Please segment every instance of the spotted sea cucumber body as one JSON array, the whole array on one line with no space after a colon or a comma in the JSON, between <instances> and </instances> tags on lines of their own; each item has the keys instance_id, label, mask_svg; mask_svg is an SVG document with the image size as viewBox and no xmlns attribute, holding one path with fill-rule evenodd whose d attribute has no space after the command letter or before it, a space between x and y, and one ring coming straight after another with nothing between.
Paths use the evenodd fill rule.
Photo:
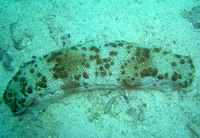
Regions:
<instances>
[{"instance_id":1,"label":"spotted sea cucumber body","mask_svg":"<svg viewBox=\"0 0 200 138\"><path fill-rule=\"evenodd\" d=\"M4 93L3 98L5 103L10 106L14 115L22 114L23 113L32 107L40 109L45 105L49 104L69 94L98 89L108 90L133 89L156 89L160 90L166 88L170 88L173 90L185 90L190 86L193 81L195 70L192 59L187 56L178 55L168 51L163 50L159 48L145 46L134 43L130 43L122 41L115 41L117 42L103 43L91 43L74 46L55 51L33 60L24 64L10 81Z\"/></svg>"}]
</instances>

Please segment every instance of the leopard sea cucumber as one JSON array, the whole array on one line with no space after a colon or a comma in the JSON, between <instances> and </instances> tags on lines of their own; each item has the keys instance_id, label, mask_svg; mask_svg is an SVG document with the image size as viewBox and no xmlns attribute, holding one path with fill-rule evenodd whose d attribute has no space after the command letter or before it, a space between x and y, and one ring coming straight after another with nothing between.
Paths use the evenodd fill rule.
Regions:
<instances>
[{"instance_id":1,"label":"leopard sea cucumber","mask_svg":"<svg viewBox=\"0 0 200 138\"><path fill-rule=\"evenodd\" d=\"M169 88L173 90L186 90L189 88L193 81L195 71L195 67L192 59L188 56L178 55L168 51L159 48L121 41L115 41L117 42L101 43L89 43L80 45L76 45L49 53L24 64L9 82L3 95L3 99L6 104L9 105L14 115L26 113L32 110L39 109L71 94L74 94L90 90L119 90L128 89L132 90L136 89L143 90L162 90L166 88Z\"/></svg>"}]
</instances>

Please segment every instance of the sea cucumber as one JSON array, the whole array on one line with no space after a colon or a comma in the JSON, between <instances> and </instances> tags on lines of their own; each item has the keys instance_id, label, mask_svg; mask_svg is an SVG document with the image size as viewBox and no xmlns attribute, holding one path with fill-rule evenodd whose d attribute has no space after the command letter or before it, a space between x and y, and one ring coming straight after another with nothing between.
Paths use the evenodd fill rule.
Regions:
<instances>
[{"instance_id":1,"label":"sea cucumber","mask_svg":"<svg viewBox=\"0 0 200 138\"><path fill-rule=\"evenodd\" d=\"M193 81L195 71L195 67L191 58L188 56L179 55L159 48L121 41L115 41L117 42L101 43L90 43L73 46L52 52L24 64L9 82L3 95L3 99L6 104L10 106L14 115L26 113L32 110L39 109L71 94L79 93L84 91L101 89L102 90L116 90L131 89L150 90L154 89L159 90L163 90L169 88L172 90L182 90L187 91Z\"/></svg>"}]
</instances>

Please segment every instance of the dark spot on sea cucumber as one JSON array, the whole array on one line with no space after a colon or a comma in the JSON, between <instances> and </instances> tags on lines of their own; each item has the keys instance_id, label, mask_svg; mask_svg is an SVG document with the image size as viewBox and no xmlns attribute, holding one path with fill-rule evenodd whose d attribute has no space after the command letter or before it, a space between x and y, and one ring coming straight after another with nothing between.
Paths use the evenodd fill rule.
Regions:
<instances>
[{"instance_id":1,"label":"dark spot on sea cucumber","mask_svg":"<svg viewBox=\"0 0 200 138\"><path fill-rule=\"evenodd\" d=\"M69 49L77 51L78 49L78 48L74 46Z\"/></svg>"},{"instance_id":2,"label":"dark spot on sea cucumber","mask_svg":"<svg viewBox=\"0 0 200 138\"><path fill-rule=\"evenodd\" d=\"M125 74L125 71L121 71L121 74Z\"/></svg>"},{"instance_id":3,"label":"dark spot on sea cucumber","mask_svg":"<svg viewBox=\"0 0 200 138\"><path fill-rule=\"evenodd\" d=\"M92 55L91 54L89 58L91 59L89 60L94 60L96 58Z\"/></svg>"},{"instance_id":4,"label":"dark spot on sea cucumber","mask_svg":"<svg viewBox=\"0 0 200 138\"><path fill-rule=\"evenodd\" d=\"M151 57L150 56L150 50L147 48L146 47L143 51L143 56L147 58Z\"/></svg>"},{"instance_id":5,"label":"dark spot on sea cucumber","mask_svg":"<svg viewBox=\"0 0 200 138\"><path fill-rule=\"evenodd\" d=\"M179 74L176 72L174 72L172 76L172 81L177 81L179 78Z\"/></svg>"},{"instance_id":6,"label":"dark spot on sea cucumber","mask_svg":"<svg viewBox=\"0 0 200 138\"><path fill-rule=\"evenodd\" d=\"M165 73L164 76L166 78L168 78L168 73Z\"/></svg>"},{"instance_id":7,"label":"dark spot on sea cucumber","mask_svg":"<svg viewBox=\"0 0 200 138\"><path fill-rule=\"evenodd\" d=\"M29 86L27 89L27 93L30 94L33 92L31 87Z\"/></svg>"},{"instance_id":8,"label":"dark spot on sea cucumber","mask_svg":"<svg viewBox=\"0 0 200 138\"><path fill-rule=\"evenodd\" d=\"M107 69L111 68L110 67L110 66L107 62L105 65L106 70Z\"/></svg>"},{"instance_id":9,"label":"dark spot on sea cucumber","mask_svg":"<svg viewBox=\"0 0 200 138\"><path fill-rule=\"evenodd\" d=\"M80 76L79 75L75 75L74 78L75 80L79 80L80 78Z\"/></svg>"},{"instance_id":10,"label":"dark spot on sea cucumber","mask_svg":"<svg viewBox=\"0 0 200 138\"><path fill-rule=\"evenodd\" d=\"M140 64L146 61L145 60L144 58L143 58L138 58L138 63Z\"/></svg>"},{"instance_id":11,"label":"dark spot on sea cucumber","mask_svg":"<svg viewBox=\"0 0 200 138\"><path fill-rule=\"evenodd\" d=\"M114 62L111 62L111 65L114 65Z\"/></svg>"},{"instance_id":12,"label":"dark spot on sea cucumber","mask_svg":"<svg viewBox=\"0 0 200 138\"><path fill-rule=\"evenodd\" d=\"M36 83L36 86L38 86L42 88L47 88L47 86L45 82L39 81L40 82Z\"/></svg>"},{"instance_id":13,"label":"dark spot on sea cucumber","mask_svg":"<svg viewBox=\"0 0 200 138\"><path fill-rule=\"evenodd\" d=\"M104 69L101 65L99 68L100 71L103 71Z\"/></svg>"},{"instance_id":14,"label":"dark spot on sea cucumber","mask_svg":"<svg viewBox=\"0 0 200 138\"><path fill-rule=\"evenodd\" d=\"M45 59L49 56L47 54L42 57Z\"/></svg>"},{"instance_id":15,"label":"dark spot on sea cucumber","mask_svg":"<svg viewBox=\"0 0 200 138\"><path fill-rule=\"evenodd\" d=\"M183 60L182 58L180 61L180 64L184 64L185 62L184 58Z\"/></svg>"},{"instance_id":16,"label":"dark spot on sea cucumber","mask_svg":"<svg viewBox=\"0 0 200 138\"><path fill-rule=\"evenodd\" d=\"M90 64L88 63L86 63L85 67L88 68L90 68Z\"/></svg>"},{"instance_id":17,"label":"dark spot on sea cucumber","mask_svg":"<svg viewBox=\"0 0 200 138\"><path fill-rule=\"evenodd\" d=\"M164 76L161 74L160 74L156 77L160 80L164 79Z\"/></svg>"},{"instance_id":18,"label":"dark spot on sea cucumber","mask_svg":"<svg viewBox=\"0 0 200 138\"><path fill-rule=\"evenodd\" d=\"M97 46L93 46L89 48L91 49L90 50L95 52L98 53L100 52L99 48L95 47Z\"/></svg>"},{"instance_id":19,"label":"dark spot on sea cucumber","mask_svg":"<svg viewBox=\"0 0 200 138\"><path fill-rule=\"evenodd\" d=\"M26 81L26 78L25 77L21 77L19 81L22 82Z\"/></svg>"},{"instance_id":20,"label":"dark spot on sea cucumber","mask_svg":"<svg viewBox=\"0 0 200 138\"><path fill-rule=\"evenodd\" d=\"M109 44L113 47L117 47L117 44L113 43L111 43Z\"/></svg>"},{"instance_id":21,"label":"dark spot on sea cucumber","mask_svg":"<svg viewBox=\"0 0 200 138\"><path fill-rule=\"evenodd\" d=\"M82 58L85 58L86 56L86 54L82 54Z\"/></svg>"},{"instance_id":22,"label":"dark spot on sea cucumber","mask_svg":"<svg viewBox=\"0 0 200 138\"><path fill-rule=\"evenodd\" d=\"M103 62L99 59L96 60L97 65L103 64L101 63Z\"/></svg>"},{"instance_id":23,"label":"dark spot on sea cucumber","mask_svg":"<svg viewBox=\"0 0 200 138\"><path fill-rule=\"evenodd\" d=\"M15 75L13 78L14 81L17 82L19 78L18 75Z\"/></svg>"},{"instance_id":24,"label":"dark spot on sea cucumber","mask_svg":"<svg viewBox=\"0 0 200 138\"><path fill-rule=\"evenodd\" d=\"M178 64L176 62L171 62L173 63L170 65L175 66Z\"/></svg>"},{"instance_id":25,"label":"dark spot on sea cucumber","mask_svg":"<svg viewBox=\"0 0 200 138\"><path fill-rule=\"evenodd\" d=\"M176 54L173 56L176 58L181 58L181 56Z\"/></svg>"},{"instance_id":26,"label":"dark spot on sea cucumber","mask_svg":"<svg viewBox=\"0 0 200 138\"><path fill-rule=\"evenodd\" d=\"M106 58L105 59L104 57L103 62L108 62L110 60Z\"/></svg>"},{"instance_id":27,"label":"dark spot on sea cucumber","mask_svg":"<svg viewBox=\"0 0 200 138\"><path fill-rule=\"evenodd\" d=\"M136 76L134 77L138 77L138 73L133 74Z\"/></svg>"},{"instance_id":28,"label":"dark spot on sea cucumber","mask_svg":"<svg viewBox=\"0 0 200 138\"><path fill-rule=\"evenodd\" d=\"M148 69L143 69L140 74L142 78L143 77L146 77L151 76L155 77L157 75L158 71L157 69L154 69L150 67L146 68Z\"/></svg>"},{"instance_id":29,"label":"dark spot on sea cucumber","mask_svg":"<svg viewBox=\"0 0 200 138\"><path fill-rule=\"evenodd\" d=\"M137 67L135 64L134 69L138 70L138 65Z\"/></svg>"},{"instance_id":30,"label":"dark spot on sea cucumber","mask_svg":"<svg viewBox=\"0 0 200 138\"><path fill-rule=\"evenodd\" d=\"M38 72L37 77L41 77L42 75L43 74L39 73Z\"/></svg>"},{"instance_id":31,"label":"dark spot on sea cucumber","mask_svg":"<svg viewBox=\"0 0 200 138\"><path fill-rule=\"evenodd\" d=\"M83 77L86 79L90 78L89 77L87 73L85 72L83 72Z\"/></svg>"},{"instance_id":32,"label":"dark spot on sea cucumber","mask_svg":"<svg viewBox=\"0 0 200 138\"><path fill-rule=\"evenodd\" d=\"M130 45L125 48L129 49L133 47L134 46Z\"/></svg>"},{"instance_id":33,"label":"dark spot on sea cucumber","mask_svg":"<svg viewBox=\"0 0 200 138\"><path fill-rule=\"evenodd\" d=\"M87 48L86 47L82 47L82 50L87 51Z\"/></svg>"},{"instance_id":34,"label":"dark spot on sea cucumber","mask_svg":"<svg viewBox=\"0 0 200 138\"><path fill-rule=\"evenodd\" d=\"M62 58L58 57L57 59L56 57L56 62L62 62L64 60Z\"/></svg>"},{"instance_id":35,"label":"dark spot on sea cucumber","mask_svg":"<svg viewBox=\"0 0 200 138\"><path fill-rule=\"evenodd\" d=\"M154 51L157 53L161 52L160 51L160 49L158 48L154 48Z\"/></svg>"},{"instance_id":36,"label":"dark spot on sea cucumber","mask_svg":"<svg viewBox=\"0 0 200 138\"><path fill-rule=\"evenodd\" d=\"M34 73L34 69L30 69L30 73Z\"/></svg>"},{"instance_id":37,"label":"dark spot on sea cucumber","mask_svg":"<svg viewBox=\"0 0 200 138\"><path fill-rule=\"evenodd\" d=\"M163 55L166 55L170 53L169 51L165 51L164 50Z\"/></svg>"},{"instance_id":38,"label":"dark spot on sea cucumber","mask_svg":"<svg viewBox=\"0 0 200 138\"><path fill-rule=\"evenodd\" d=\"M123 43L117 43L119 44L117 45L122 47L123 45Z\"/></svg>"},{"instance_id":39,"label":"dark spot on sea cucumber","mask_svg":"<svg viewBox=\"0 0 200 138\"><path fill-rule=\"evenodd\" d=\"M110 54L112 56L117 56L118 52L116 51L111 51Z\"/></svg>"},{"instance_id":40,"label":"dark spot on sea cucumber","mask_svg":"<svg viewBox=\"0 0 200 138\"><path fill-rule=\"evenodd\" d=\"M96 70L95 75L98 76L98 72Z\"/></svg>"},{"instance_id":41,"label":"dark spot on sea cucumber","mask_svg":"<svg viewBox=\"0 0 200 138\"><path fill-rule=\"evenodd\" d=\"M45 76L42 76L42 82L47 82L47 80Z\"/></svg>"}]
</instances>

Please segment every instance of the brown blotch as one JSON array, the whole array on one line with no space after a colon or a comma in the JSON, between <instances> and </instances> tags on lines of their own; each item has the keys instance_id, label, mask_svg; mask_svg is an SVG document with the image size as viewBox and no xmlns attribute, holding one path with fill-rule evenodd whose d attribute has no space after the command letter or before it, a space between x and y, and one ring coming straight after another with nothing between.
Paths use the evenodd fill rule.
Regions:
<instances>
[{"instance_id":1,"label":"brown blotch","mask_svg":"<svg viewBox=\"0 0 200 138\"><path fill-rule=\"evenodd\" d=\"M129 49L133 47L134 46L130 45L125 48Z\"/></svg>"},{"instance_id":2,"label":"brown blotch","mask_svg":"<svg viewBox=\"0 0 200 138\"><path fill-rule=\"evenodd\" d=\"M89 60L94 60L96 58L92 55L91 54L89 58L91 59Z\"/></svg>"},{"instance_id":3,"label":"brown blotch","mask_svg":"<svg viewBox=\"0 0 200 138\"><path fill-rule=\"evenodd\" d=\"M164 50L163 55L166 55L170 53L169 51L165 51Z\"/></svg>"},{"instance_id":4,"label":"brown blotch","mask_svg":"<svg viewBox=\"0 0 200 138\"><path fill-rule=\"evenodd\" d=\"M45 76L42 76L42 82L47 82L47 80Z\"/></svg>"},{"instance_id":5,"label":"brown blotch","mask_svg":"<svg viewBox=\"0 0 200 138\"><path fill-rule=\"evenodd\" d=\"M26 78L24 77L22 77L18 80L23 83L24 82L26 81Z\"/></svg>"},{"instance_id":6,"label":"brown blotch","mask_svg":"<svg viewBox=\"0 0 200 138\"><path fill-rule=\"evenodd\" d=\"M157 53L161 52L160 51L160 49L158 48L154 48L154 51Z\"/></svg>"},{"instance_id":7,"label":"brown blotch","mask_svg":"<svg viewBox=\"0 0 200 138\"><path fill-rule=\"evenodd\" d=\"M104 57L103 62L108 62L110 60L106 58L105 59Z\"/></svg>"},{"instance_id":8,"label":"brown blotch","mask_svg":"<svg viewBox=\"0 0 200 138\"><path fill-rule=\"evenodd\" d=\"M90 50L95 52L98 53L100 52L99 48L95 47L97 46L93 46L89 48L91 49Z\"/></svg>"},{"instance_id":9,"label":"brown blotch","mask_svg":"<svg viewBox=\"0 0 200 138\"><path fill-rule=\"evenodd\" d=\"M31 87L30 85L27 89L27 93L30 94L33 92Z\"/></svg>"},{"instance_id":10,"label":"brown blotch","mask_svg":"<svg viewBox=\"0 0 200 138\"><path fill-rule=\"evenodd\" d=\"M90 64L88 63L86 63L85 67L88 68L90 68Z\"/></svg>"},{"instance_id":11,"label":"brown blotch","mask_svg":"<svg viewBox=\"0 0 200 138\"><path fill-rule=\"evenodd\" d=\"M98 76L98 72L96 70L95 75Z\"/></svg>"},{"instance_id":12,"label":"brown blotch","mask_svg":"<svg viewBox=\"0 0 200 138\"><path fill-rule=\"evenodd\" d=\"M121 71L121 74L125 74L125 71Z\"/></svg>"},{"instance_id":13,"label":"brown blotch","mask_svg":"<svg viewBox=\"0 0 200 138\"><path fill-rule=\"evenodd\" d=\"M85 72L83 72L83 77L86 79L90 78L89 77L87 73Z\"/></svg>"},{"instance_id":14,"label":"brown blotch","mask_svg":"<svg viewBox=\"0 0 200 138\"><path fill-rule=\"evenodd\" d=\"M188 81L185 80L181 85L183 86L181 87L188 87L189 85Z\"/></svg>"},{"instance_id":15,"label":"brown blotch","mask_svg":"<svg viewBox=\"0 0 200 138\"><path fill-rule=\"evenodd\" d=\"M143 56L147 58L151 57L150 56L150 50L148 48L144 48L143 52Z\"/></svg>"},{"instance_id":16,"label":"brown blotch","mask_svg":"<svg viewBox=\"0 0 200 138\"><path fill-rule=\"evenodd\" d=\"M123 43L118 43L118 46L122 47L123 45Z\"/></svg>"},{"instance_id":17,"label":"brown blotch","mask_svg":"<svg viewBox=\"0 0 200 138\"><path fill-rule=\"evenodd\" d=\"M55 72L53 75L54 78L56 79L60 78L61 79L69 77L68 76L67 72L65 71L61 71L59 72Z\"/></svg>"},{"instance_id":18,"label":"brown blotch","mask_svg":"<svg viewBox=\"0 0 200 138\"><path fill-rule=\"evenodd\" d=\"M80 75L75 75L74 78L75 80L79 80L80 79Z\"/></svg>"},{"instance_id":19,"label":"brown blotch","mask_svg":"<svg viewBox=\"0 0 200 138\"><path fill-rule=\"evenodd\" d=\"M138 58L138 63L140 64L146 61L145 60L144 58L143 58Z\"/></svg>"},{"instance_id":20,"label":"brown blotch","mask_svg":"<svg viewBox=\"0 0 200 138\"><path fill-rule=\"evenodd\" d=\"M82 58L85 58L86 56L86 54L82 54Z\"/></svg>"},{"instance_id":21,"label":"brown blotch","mask_svg":"<svg viewBox=\"0 0 200 138\"><path fill-rule=\"evenodd\" d=\"M114 62L111 62L111 65L114 65Z\"/></svg>"},{"instance_id":22,"label":"brown blotch","mask_svg":"<svg viewBox=\"0 0 200 138\"><path fill-rule=\"evenodd\" d=\"M105 65L106 70L107 69L111 68L110 67L110 66L107 62Z\"/></svg>"},{"instance_id":23,"label":"brown blotch","mask_svg":"<svg viewBox=\"0 0 200 138\"><path fill-rule=\"evenodd\" d=\"M184 64L185 62L184 58L183 60L182 58L180 61L180 64Z\"/></svg>"},{"instance_id":24,"label":"brown blotch","mask_svg":"<svg viewBox=\"0 0 200 138\"><path fill-rule=\"evenodd\" d=\"M99 72L101 73L101 77L104 77L106 75L106 71L101 71L103 72Z\"/></svg>"},{"instance_id":25,"label":"brown blotch","mask_svg":"<svg viewBox=\"0 0 200 138\"><path fill-rule=\"evenodd\" d=\"M117 56L118 52L116 51L111 51L110 54L112 56Z\"/></svg>"},{"instance_id":26,"label":"brown blotch","mask_svg":"<svg viewBox=\"0 0 200 138\"><path fill-rule=\"evenodd\" d=\"M101 65L99 68L100 71L103 71L104 69Z\"/></svg>"},{"instance_id":27,"label":"brown blotch","mask_svg":"<svg viewBox=\"0 0 200 138\"><path fill-rule=\"evenodd\" d=\"M34 73L34 69L30 69L30 73Z\"/></svg>"},{"instance_id":28,"label":"brown blotch","mask_svg":"<svg viewBox=\"0 0 200 138\"><path fill-rule=\"evenodd\" d=\"M151 76L155 77L157 75L158 71L157 69L154 69L150 67L146 68L148 69L143 69L140 74L142 78L143 77L146 77Z\"/></svg>"},{"instance_id":29,"label":"brown blotch","mask_svg":"<svg viewBox=\"0 0 200 138\"><path fill-rule=\"evenodd\" d=\"M60 55L62 55L62 52L58 51L60 52L52 52L49 58L47 58L47 62L49 63L50 62Z\"/></svg>"},{"instance_id":30,"label":"brown blotch","mask_svg":"<svg viewBox=\"0 0 200 138\"><path fill-rule=\"evenodd\" d=\"M38 86L42 88L47 88L47 87L46 83L45 83L41 81L40 80L37 84L36 82L36 86Z\"/></svg>"},{"instance_id":31,"label":"brown blotch","mask_svg":"<svg viewBox=\"0 0 200 138\"><path fill-rule=\"evenodd\" d=\"M98 59L100 57L97 53L97 55L95 55L95 59Z\"/></svg>"},{"instance_id":32,"label":"brown blotch","mask_svg":"<svg viewBox=\"0 0 200 138\"><path fill-rule=\"evenodd\" d=\"M138 77L138 73L133 74L136 76L134 77Z\"/></svg>"},{"instance_id":33,"label":"brown blotch","mask_svg":"<svg viewBox=\"0 0 200 138\"><path fill-rule=\"evenodd\" d=\"M176 66L178 64L176 62L172 62L171 65L172 66Z\"/></svg>"},{"instance_id":34,"label":"brown blotch","mask_svg":"<svg viewBox=\"0 0 200 138\"><path fill-rule=\"evenodd\" d=\"M174 72L171 78L172 78L172 81L177 81L177 80L182 78L182 76L176 72Z\"/></svg>"},{"instance_id":35,"label":"brown blotch","mask_svg":"<svg viewBox=\"0 0 200 138\"><path fill-rule=\"evenodd\" d=\"M103 45L106 47L109 45L107 44Z\"/></svg>"},{"instance_id":36,"label":"brown blotch","mask_svg":"<svg viewBox=\"0 0 200 138\"><path fill-rule=\"evenodd\" d=\"M109 44L113 47L117 47L117 44L115 43L111 43Z\"/></svg>"},{"instance_id":37,"label":"brown blotch","mask_svg":"<svg viewBox=\"0 0 200 138\"><path fill-rule=\"evenodd\" d=\"M168 73L165 73L164 76L166 78L168 78Z\"/></svg>"},{"instance_id":38,"label":"brown blotch","mask_svg":"<svg viewBox=\"0 0 200 138\"><path fill-rule=\"evenodd\" d=\"M134 69L138 70L139 69L138 66L134 66Z\"/></svg>"},{"instance_id":39,"label":"brown blotch","mask_svg":"<svg viewBox=\"0 0 200 138\"><path fill-rule=\"evenodd\" d=\"M69 49L77 51L78 49L78 48L74 46Z\"/></svg>"},{"instance_id":40,"label":"brown blotch","mask_svg":"<svg viewBox=\"0 0 200 138\"><path fill-rule=\"evenodd\" d=\"M136 78L131 78L131 81L134 81L135 79Z\"/></svg>"},{"instance_id":41,"label":"brown blotch","mask_svg":"<svg viewBox=\"0 0 200 138\"><path fill-rule=\"evenodd\" d=\"M161 74L160 74L156 77L160 80L164 79L164 76Z\"/></svg>"},{"instance_id":42,"label":"brown blotch","mask_svg":"<svg viewBox=\"0 0 200 138\"><path fill-rule=\"evenodd\" d=\"M141 48L137 47L136 52L135 56L136 54L136 56L140 56Z\"/></svg>"},{"instance_id":43,"label":"brown blotch","mask_svg":"<svg viewBox=\"0 0 200 138\"><path fill-rule=\"evenodd\" d=\"M56 57L56 62L62 62L63 61L62 58L58 57L57 59Z\"/></svg>"},{"instance_id":44,"label":"brown blotch","mask_svg":"<svg viewBox=\"0 0 200 138\"><path fill-rule=\"evenodd\" d=\"M49 55L44 55L43 57L45 60L48 56Z\"/></svg>"},{"instance_id":45,"label":"brown blotch","mask_svg":"<svg viewBox=\"0 0 200 138\"><path fill-rule=\"evenodd\" d=\"M87 51L87 48L86 47L82 47L82 50Z\"/></svg>"},{"instance_id":46,"label":"brown blotch","mask_svg":"<svg viewBox=\"0 0 200 138\"><path fill-rule=\"evenodd\" d=\"M88 83L84 82L83 84L85 88L88 88Z\"/></svg>"},{"instance_id":47,"label":"brown blotch","mask_svg":"<svg viewBox=\"0 0 200 138\"><path fill-rule=\"evenodd\" d=\"M103 64L101 63L103 62L99 59L96 60L97 65Z\"/></svg>"},{"instance_id":48,"label":"brown blotch","mask_svg":"<svg viewBox=\"0 0 200 138\"><path fill-rule=\"evenodd\" d=\"M181 58L181 56L176 54L173 56L176 58Z\"/></svg>"}]
</instances>

